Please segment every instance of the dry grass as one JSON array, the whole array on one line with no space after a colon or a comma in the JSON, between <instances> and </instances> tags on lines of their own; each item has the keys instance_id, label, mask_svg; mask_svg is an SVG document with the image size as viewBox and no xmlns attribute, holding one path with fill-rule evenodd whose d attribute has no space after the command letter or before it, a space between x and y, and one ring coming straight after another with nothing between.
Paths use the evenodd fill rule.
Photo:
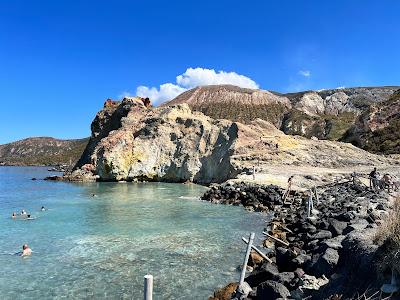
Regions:
<instances>
[{"instance_id":1,"label":"dry grass","mask_svg":"<svg viewBox=\"0 0 400 300\"><path fill-rule=\"evenodd\" d=\"M400 198L396 198L394 202L393 208L389 214L389 215L384 221L378 228L374 238L374 242L380 246L380 250L379 268L382 275L392 269L400 273Z\"/></svg>"}]
</instances>

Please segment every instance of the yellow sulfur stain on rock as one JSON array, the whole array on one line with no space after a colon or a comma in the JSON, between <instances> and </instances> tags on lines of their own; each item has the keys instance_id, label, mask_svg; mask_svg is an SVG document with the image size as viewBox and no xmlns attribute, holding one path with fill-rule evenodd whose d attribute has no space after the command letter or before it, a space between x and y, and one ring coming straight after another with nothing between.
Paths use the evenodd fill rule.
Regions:
<instances>
[{"instance_id":1,"label":"yellow sulfur stain on rock","mask_svg":"<svg viewBox=\"0 0 400 300\"><path fill-rule=\"evenodd\" d=\"M299 143L295 138L287 136L279 136L281 137L276 137L278 145L280 150L285 150L294 149L298 148L299 144Z\"/></svg>"}]
</instances>

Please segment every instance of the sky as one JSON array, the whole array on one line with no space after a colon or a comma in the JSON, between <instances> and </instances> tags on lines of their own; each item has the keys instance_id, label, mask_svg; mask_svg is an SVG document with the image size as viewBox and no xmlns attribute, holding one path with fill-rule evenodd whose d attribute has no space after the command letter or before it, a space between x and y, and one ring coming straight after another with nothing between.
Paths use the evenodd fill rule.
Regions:
<instances>
[{"instance_id":1,"label":"sky","mask_svg":"<svg viewBox=\"0 0 400 300\"><path fill-rule=\"evenodd\" d=\"M400 0L345 0L331 1L311 0L247 1L239 0L166 1L38 0L0 0L0 144L32 136L51 136L59 138L82 138L90 135L90 123L107 98L119 99L125 95L150 96L157 105L186 90L199 85L230 83L245 87L266 89L282 92L341 87L392 85L400 85Z\"/></svg>"}]
</instances>

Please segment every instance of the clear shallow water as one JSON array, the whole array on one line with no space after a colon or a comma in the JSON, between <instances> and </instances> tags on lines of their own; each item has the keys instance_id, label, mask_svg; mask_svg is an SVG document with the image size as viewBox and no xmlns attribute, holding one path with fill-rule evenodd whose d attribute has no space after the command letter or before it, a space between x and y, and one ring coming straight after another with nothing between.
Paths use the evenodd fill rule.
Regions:
<instances>
[{"instance_id":1,"label":"clear shallow water","mask_svg":"<svg viewBox=\"0 0 400 300\"><path fill-rule=\"evenodd\" d=\"M235 269L242 262L245 246L241 241L241 235L248 235L251 230L260 232L264 222L265 216L247 212L241 208L207 203L197 200L206 188L194 185L154 183L106 183L76 184L60 182L32 181L32 177L42 178L50 173L44 168L0 167L0 299L143 299L143 276L148 273L154 276L154 299L206 299L217 287L238 279L239 274ZM10 217L13 211L19 211L24 208L38 219L32 221L14 220ZM20 251L23 243L28 243L34 252L31 257L23 258L11 254ZM41 205L48 207L48 211L40 212Z\"/></svg>"}]
</instances>

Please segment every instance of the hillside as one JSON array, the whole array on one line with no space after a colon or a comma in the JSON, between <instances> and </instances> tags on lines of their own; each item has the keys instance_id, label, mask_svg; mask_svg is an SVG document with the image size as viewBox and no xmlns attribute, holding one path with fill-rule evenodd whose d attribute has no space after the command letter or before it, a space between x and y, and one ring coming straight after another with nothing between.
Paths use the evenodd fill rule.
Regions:
<instances>
[{"instance_id":1,"label":"hillside","mask_svg":"<svg viewBox=\"0 0 400 300\"><path fill-rule=\"evenodd\" d=\"M49 137L33 137L2 145L0 145L0 163L7 165L19 165L23 166L28 165L69 165L70 163L75 164L81 155L89 139L66 140L62 140Z\"/></svg>"},{"instance_id":2,"label":"hillside","mask_svg":"<svg viewBox=\"0 0 400 300\"><path fill-rule=\"evenodd\" d=\"M398 90L386 101L378 103L372 105L358 117L355 123L343 139L371 152L390 154L400 153L400 90Z\"/></svg>"},{"instance_id":3,"label":"hillside","mask_svg":"<svg viewBox=\"0 0 400 300\"><path fill-rule=\"evenodd\" d=\"M315 91L307 91L296 93L281 94L274 92L241 88L229 85L216 85L195 88L184 93L167 103L163 106L187 103L193 110L200 111L213 118L222 118L242 122L247 124L259 117L272 123L286 134L299 135L310 138L314 136L320 139L337 140L343 140L349 130L356 125L357 118L373 106L388 100L393 93L400 88L399 86L345 88Z\"/></svg>"}]
</instances>

